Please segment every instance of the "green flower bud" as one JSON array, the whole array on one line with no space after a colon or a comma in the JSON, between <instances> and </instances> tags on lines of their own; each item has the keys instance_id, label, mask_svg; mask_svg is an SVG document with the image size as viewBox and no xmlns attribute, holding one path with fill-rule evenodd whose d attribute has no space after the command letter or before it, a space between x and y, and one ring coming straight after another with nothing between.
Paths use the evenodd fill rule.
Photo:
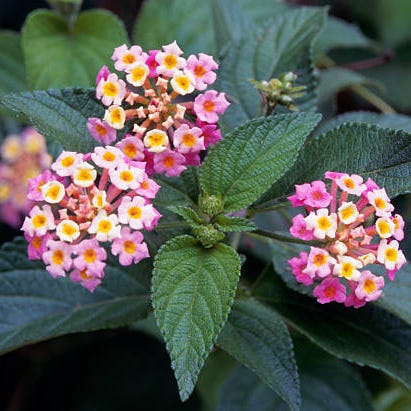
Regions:
<instances>
[{"instance_id":1,"label":"green flower bud","mask_svg":"<svg viewBox=\"0 0 411 411\"><path fill-rule=\"evenodd\" d=\"M200 208L202 212L211 217L220 214L223 210L223 202L221 198L221 197L214 195L208 195L204 196L200 196L199 203Z\"/></svg>"},{"instance_id":2,"label":"green flower bud","mask_svg":"<svg viewBox=\"0 0 411 411\"><path fill-rule=\"evenodd\" d=\"M225 236L223 233L214 228L212 224L205 225L199 225L193 228L193 232L195 236L201 243L205 248L211 248L215 244L223 240Z\"/></svg>"}]
</instances>

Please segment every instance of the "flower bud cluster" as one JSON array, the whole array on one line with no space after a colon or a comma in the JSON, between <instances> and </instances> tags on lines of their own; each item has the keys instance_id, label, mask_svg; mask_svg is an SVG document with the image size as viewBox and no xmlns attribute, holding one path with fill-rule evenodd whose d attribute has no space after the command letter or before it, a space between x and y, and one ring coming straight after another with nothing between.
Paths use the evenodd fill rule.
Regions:
<instances>
[{"instance_id":1,"label":"flower bud cluster","mask_svg":"<svg viewBox=\"0 0 411 411\"><path fill-rule=\"evenodd\" d=\"M182 56L183 52L175 42L163 46L161 50L151 50L146 54L139 45L134 45L129 48L125 45L115 48L112 58L117 73L113 73L105 66L98 72L96 95L106 107L104 119L90 118L88 122L89 131L96 140L105 144L109 144L117 139L117 130L122 130L124 137L116 144L131 160L147 162L146 172L150 175L156 173L163 173L167 176L178 176L187 166L200 164L200 152L220 140L221 134L217 124L220 114L224 113L229 104L224 94L211 89L199 94L216 80L215 70L219 67L211 56L201 53L197 56L191 55L186 59Z\"/></svg>"},{"instance_id":2,"label":"flower bud cluster","mask_svg":"<svg viewBox=\"0 0 411 411\"><path fill-rule=\"evenodd\" d=\"M20 226L24 215L26 215L33 205L32 201L27 198L27 194L28 180L37 175L45 169L49 167L51 163L51 157L48 153L44 137L40 134L30 127L25 129L19 134L7 136L3 141L0 150L0 219L9 225L16 228Z\"/></svg>"},{"instance_id":3,"label":"flower bud cluster","mask_svg":"<svg viewBox=\"0 0 411 411\"><path fill-rule=\"evenodd\" d=\"M142 229L151 230L157 223L161 215L149 201L156 196L159 186L146 175L144 162L131 161L118 147L96 147L93 153L83 154L75 152L63 151L49 169L29 181L28 197L36 203L25 219L22 228L29 243L28 252L29 259L42 259L48 272L54 277L64 277L69 273L71 279L92 291L100 284L103 278L107 255L106 250L111 246L111 253L118 257L121 265L129 265L149 256L147 245L143 241Z\"/></svg>"},{"instance_id":4,"label":"flower bud cluster","mask_svg":"<svg viewBox=\"0 0 411 411\"><path fill-rule=\"evenodd\" d=\"M260 93L263 99L263 102L265 106L266 115L269 115L275 108L279 104L284 106L293 111L298 111L297 106L293 104L295 99L303 96L305 93L306 86L303 85L299 86L294 85L298 77L294 72L287 72L280 76L280 78L273 78L268 81L264 80L260 81L254 80L250 80L250 81Z\"/></svg>"},{"instance_id":5,"label":"flower bud cluster","mask_svg":"<svg viewBox=\"0 0 411 411\"><path fill-rule=\"evenodd\" d=\"M372 264L385 267L389 279L394 280L395 273L405 264L404 254L399 248L399 242L404 236L404 222L400 214L393 214L394 208L384 189L379 187L373 180L369 179L364 183L359 175L334 172L325 172L325 178L331 180L329 192L323 181L314 181L310 184L295 185L296 193L288 198L294 207L305 207L307 215L298 214L293 218L290 233L295 237L306 241L317 240L321 246L311 246L309 253L301 252L299 256L292 258L288 262L297 281L308 286L316 283L313 294L321 304L334 301L358 308L380 297L384 283L384 277L371 272Z\"/></svg>"}]
</instances>

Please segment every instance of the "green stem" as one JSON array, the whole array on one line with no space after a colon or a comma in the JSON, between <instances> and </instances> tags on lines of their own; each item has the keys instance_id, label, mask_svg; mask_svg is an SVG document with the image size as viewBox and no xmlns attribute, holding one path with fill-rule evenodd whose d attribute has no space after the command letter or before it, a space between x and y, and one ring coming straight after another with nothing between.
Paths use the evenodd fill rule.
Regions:
<instances>
[{"instance_id":1,"label":"green stem","mask_svg":"<svg viewBox=\"0 0 411 411\"><path fill-rule=\"evenodd\" d=\"M252 232L246 234L248 235L266 238L279 241L282 242L294 243L306 245L318 246L323 244L323 242L321 241L316 240L312 241L307 241L300 239L284 235L280 233L272 232L260 229L256 230Z\"/></svg>"},{"instance_id":2,"label":"green stem","mask_svg":"<svg viewBox=\"0 0 411 411\"><path fill-rule=\"evenodd\" d=\"M162 229L179 228L183 228L190 227L190 225L188 222L184 221L177 221L173 222L163 223L158 224L155 228L155 230Z\"/></svg>"},{"instance_id":3,"label":"green stem","mask_svg":"<svg viewBox=\"0 0 411 411\"><path fill-rule=\"evenodd\" d=\"M232 237L231 244L230 244L233 249L236 250L238 249L239 244L241 237L241 232L235 232Z\"/></svg>"},{"instance_id":4,"label":"green stem","mask_svg":"<svg viewBox=\"0 0 411 411\"><path fill-rule=\"evenodd\" d=\"M358 84L349 87L351 90L360 96L380 110L383 114L384 113L388 114L395 113L395 110L388 104L378 96L363 86Z\"/></svg>"},{"instance_id":5,"label":"green stem","mask_svg":"<svg viewBox=\"0 0 411 411\"><path fill-rule=\"evenodd\" d=\"M249 208L247 211L247 218L251 218L255 215L259 213L266 212L275 211L290 206L290 204L285 202L283 203L279 203L271 204L271 206L269 201L265 203L264 203L259 206L255 208Z\"/></svg>"}]
</instances>

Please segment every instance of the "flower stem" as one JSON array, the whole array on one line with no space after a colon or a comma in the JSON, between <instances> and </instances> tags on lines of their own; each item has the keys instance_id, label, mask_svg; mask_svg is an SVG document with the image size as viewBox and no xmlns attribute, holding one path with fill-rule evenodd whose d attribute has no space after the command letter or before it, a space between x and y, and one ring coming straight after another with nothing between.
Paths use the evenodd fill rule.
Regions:
<instances>
[{"instance_id":1,"label":"flower stem","mask_svg":"<svg viewBox=\"0 0 411 411\"><path fill-rule=\"evenodd\" d=\"M260 229L258 229L254 231L249 233L245 233L248 235L267 238L275 240L282 242L294 243L308 245L318 246L322 244L323 244L323 242L318 240L310 241L308 241L288 236L280 233L272 232Z\"/></svg>"}]
</instances>

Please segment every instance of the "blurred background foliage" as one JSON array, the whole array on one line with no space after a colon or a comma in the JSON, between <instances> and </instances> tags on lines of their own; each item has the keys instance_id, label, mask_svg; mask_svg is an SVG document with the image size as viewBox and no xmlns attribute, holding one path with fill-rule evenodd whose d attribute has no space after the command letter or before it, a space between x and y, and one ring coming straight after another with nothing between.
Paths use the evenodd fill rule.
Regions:
<instances>
[{"instance_id":1,"label":"blurred background foliage","mask_svg":"<svg viewBox=\"0 0 411 411\"><path fill-rule=\"evenodd\" d=\"M158 330L150 317L134 327L67 336L23 348L0 357L0 410L13 411L44 410L74 411L102 410L214 410L233 409L241 403L242 409L259 410L280 409L272 393L255 380L255 386L241 387L241 381L252 381L228 354L217 349L210 357L202 373L196 393L185 403L181 403L165 349L158 339ZM329 29L328 41L341 42L340 46L327 50L327 44L320 44L316 62L320 76L319 99L321 110L328 118L345 112L363 110L411 115L411 29L411 2L407 0L361 0L309 1L289 0L288 4L297 5L329 6L329 14L360 28L350 30L350 45L344 45L343 27L337 21ZM158 5L166 3L150 0L144 6L142 0L84 0L83 9L104 8L113 12L124 22L129 35L136 43L141 38L143 46L148 47L157 39L145 34L145 28L150 26L150 13L168 13L167 8L160 9ZM411 394L385 375L375 370L349 366L360 373L364 381L364 395L371 395L376 411L407 411L411 409ZM310 350L310 360L329 361L329 365L348 379L351 375L344 362L338 365L322 351L296 338L297 360L302 372L302 388L307 410L326 410L318 400L322 393L304 393L304 381L314 378L323 372L321 367L317 369L300 353ZM0 29L19 32L29 12L38 8L48 8L46 1L32 0L3 0L1 5ZM0 114L0 139L24 126L24 118L18 122L8 113L3 110ZM411 217L410 196L402 196L395 201L409 223ZM19 235L18 231L0 222L0 242L6 242ZM250 254L244 267L245 275L256 272L262 262ZM230 385L236 384L246 393L260 393L254 397L230 398ZM0 93L24 89L21 83L14 84L0 77ZM212 26L210 22L209 32L201 32L203 42L213 49ZM18 40L11 33L8 42L15 42L14 58L17 62L22 58ZM411 250L408 227L404 248L409 259ZM25 75L23 66L16 66L14 74L24 80ZM192 0L193 9L202 10L203 2ZM159 37L168 32L169 27L159 27L156 32ZM341 409L350 410L350 405L341 396ZM171 32L184 32L184 25L171 27ZM334 382L330 376L329 386L321 388L332 392ZM197 12L199 23L204 22L204 16ZM142 14L145 18L135 25L136 20ZM193 38L192 47L196 47L197 38ZM0 41L0 67L2 62Z\"/></svg>"}]
</instances>

